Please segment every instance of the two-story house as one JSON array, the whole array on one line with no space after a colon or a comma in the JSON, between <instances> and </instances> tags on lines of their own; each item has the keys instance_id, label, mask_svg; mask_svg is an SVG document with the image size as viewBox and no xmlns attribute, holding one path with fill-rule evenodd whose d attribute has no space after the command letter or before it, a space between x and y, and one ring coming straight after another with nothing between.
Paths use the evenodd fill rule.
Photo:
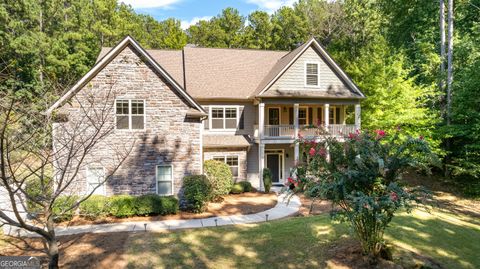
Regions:
<instances>
[{"instance_id":1,"label":"two-story house","mask_svg":"<svg viewBox=\"0 0 480 269\"><path fill-rule=\"evenodd\" d=\"M179 194L184 175L202 173L203 161L209 159L219 160L229 165L236 180L248 180L257 188L262 188L262 170L266 167L272 171L274 183L283 184L297 161L301 158L298 145L294 143L299 134L323 139L309 125L323 125L330 135L341 137L360 128L360 102L365 96L318 42L312 38L291 52L245 49L204 48L187 46L181 50L145 50L132 37L127 37L113 48L103 48L95 66L65 95L49 109L50 113L57 109L68 110L69 120L79 117L79 106L86 99L79 96L84 90L96 95L113 88L115 92L100 100L100 106L109 103L114 107L108 116L115 128L103 141L103 145L123 143L127 138L137 137L133 151L111 179L96 192L109 195L123 193L137 194L146 193L157 193L163 195ZM101 180L106 168L101 164L113 156L104 145L93 153L90 162L80 169L77 184L78 191L84 191Z\"/></svg>"}]
</instances>

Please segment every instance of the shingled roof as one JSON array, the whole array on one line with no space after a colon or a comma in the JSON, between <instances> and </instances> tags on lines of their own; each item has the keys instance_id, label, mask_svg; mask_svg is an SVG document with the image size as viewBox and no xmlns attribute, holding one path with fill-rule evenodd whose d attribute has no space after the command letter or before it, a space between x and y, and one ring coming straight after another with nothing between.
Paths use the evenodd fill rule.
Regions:
<instances>
[{"instance_id":1,"label":"shingled roof","mask_svg":"<svg viewBox=\"0 0 480 269\"><path fill-rule=\"evenodd\" d=\"M189 95L198 100L219 99L252 99L262 94L309 46L315 46L335 72L352 91L343 95L324 93L314 92L311 94L303 93L307 96L312 94L320 97L353 98L363 98L364 96L351 80L331 58L315 39L311 39L292 51L278 51L246 49L207 48L186 46L183 50L146 50L149 55L163 68L168 72L177 83L182 86ZM97 61L101 59L112 48L102 48ZM302 92L295 95L301 96Z\"/></svg>"}]
</instances>

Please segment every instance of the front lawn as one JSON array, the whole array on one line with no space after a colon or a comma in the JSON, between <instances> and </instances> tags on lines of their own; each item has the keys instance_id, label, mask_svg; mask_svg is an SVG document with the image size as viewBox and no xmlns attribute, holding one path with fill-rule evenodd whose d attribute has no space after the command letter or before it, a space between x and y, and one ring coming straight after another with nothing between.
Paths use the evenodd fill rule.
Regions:
<instances>
[{"instance_id":1,"label":"front lawn","mask_svg":"<svg viewBox=\"0 0 480 269\"><path fill-rule=\"evenodd\" d=\"M338 224L332 225L328 214L316 216L296 218L269 222L258 225L189 230L168 233L146 234L133 234L126 244L128 268L285 268L317 268L332 267L335 263L330 260L331 249L349 237L346 226ZM455 215L434 210L430 214L417 209L412 215L402 214L395 218L386 236L396 247L416 252L421 255L430 257L446 268L480 268L480 222L473 217L462 215Z\"/></svg>"}]
</instances>

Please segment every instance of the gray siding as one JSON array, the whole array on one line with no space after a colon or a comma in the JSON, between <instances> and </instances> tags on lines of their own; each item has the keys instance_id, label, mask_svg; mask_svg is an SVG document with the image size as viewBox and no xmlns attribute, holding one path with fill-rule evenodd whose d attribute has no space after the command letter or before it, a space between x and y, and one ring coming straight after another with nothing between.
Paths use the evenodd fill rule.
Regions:
<instances>
[{"instance_id":1,"label":"gray siding","mask_svg":"<svg viewBox=\"0 0 480 269\"><path fill-rule=\"evenodd\" d=\"M258 116L257 115L257 107L251 102L243 102L239 101L235 102L218 102L220 101L210 102L204 101L199 103L208 111L208 107L217 106L228 106L226 105L233 106L231 105L237 106L237 105L242 107L238 110L241 112L243 107L243 111L244 129L238 129L238 125L234 135L254 135L254 125L256 124ZM207 122L204 124L205 130L204 134L207 134L211 132L217 132L214 130L210 130ZM242 115L238 115L239 117Z\"/></svg>"},{"instance_id":2,"label":"gray siding","mask_svg":"<svg viewBox=\"0 0 480 269\"><path fill-rule=\"evenodd\" d=\"M341 80L323 60L319 54L310 46L290 67L271 87L264 95L268 96L275 95L279 91L309 91L307 92L318 91L323 93L334 92L340 92L344 91L350 93L350 91ZM315 87L310 86L306 87L305 84L305 62L314 62L319 64L319 85Z\"/></svg>"}]
</instances>

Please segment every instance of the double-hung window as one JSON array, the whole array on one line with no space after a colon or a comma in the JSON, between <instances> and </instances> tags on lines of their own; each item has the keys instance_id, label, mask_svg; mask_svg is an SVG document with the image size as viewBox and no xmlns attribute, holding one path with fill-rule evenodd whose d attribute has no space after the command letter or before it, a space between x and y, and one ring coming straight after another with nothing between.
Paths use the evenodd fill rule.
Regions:
<instances>
[{"instance_id":1,"label":"double-hung window","mask_svg":"<svg viewBox=\"0 0 480 269\"><path fill-rule=\"evenodd\" d=\"M213 159L224 163L228 165L229 166L231 171L234 178L237 178L239 173L239 161L238 156L234 155L228 155L224 156L217 156L213 157Z\"/></svg>"},{"instance_id":2,"label":"double-hung window","mask_svg":"<svg viewBox=\"0 0 480 269\"><path fill-rule=\"evenodd\" d=\"M105 171L103 167L88 167L87 170L86 174L87 186L87 194L91 193L101 195L105 195L105 188L104 184L105 180Z\"/></svg>"},{"instance_id":3,"label":"double-hung window","mask_svg":"<svg viewBox=\"0 0 480 269\"><path fill-rule=\"evenodd\" d=\"M211 110L211 129L223 130L228 129L235 129L237 128L238 118L238 108L236 107L212 107Z\"/></svg>"},{"instance_id":4,"label":"double-hung window","mask_svg":"<svg viewBox=\"0 0 480 269\"><path fill-rule=\"evenodd\" d=\"M145 125L145 104L144 100L127 100L121 99L123 100L116 100L116 129L144 129Z\"/></svg>"},{"instance_id":5,"label":"double-hung window","mask_svg":"<svg viewBox=\"0 0 480 269\"><path fill-rule=\"evenodd\" d=\"M299 113L298 117L298 121L299 125L306 125L307 123L308 116L307 115L307 108L299 108L298 114Z\"/></svg>"},{"instance_id":6,"label":"double-hung window","mask_svg":"<svg viewBox=\"0 0 480 269\"><path fill-rule=\"evenodd\" d=\"M305 78L305 82L306 86L318 86L318 76L319 72L318 63L306 63L305 68L305 73L306 77Z\"/></svg>"},{"instance_id":7,"label":"double-hung window","mask_svg":"<svg viewBox=\"0 0 480 269\"><path fill-rule=\"evenodd\" d=\"M157 194L166 196L169 195L173 195L173 175L172 166L170 165L160 165L156 168L157 190Z\"/></svg>"}]
</instances>

